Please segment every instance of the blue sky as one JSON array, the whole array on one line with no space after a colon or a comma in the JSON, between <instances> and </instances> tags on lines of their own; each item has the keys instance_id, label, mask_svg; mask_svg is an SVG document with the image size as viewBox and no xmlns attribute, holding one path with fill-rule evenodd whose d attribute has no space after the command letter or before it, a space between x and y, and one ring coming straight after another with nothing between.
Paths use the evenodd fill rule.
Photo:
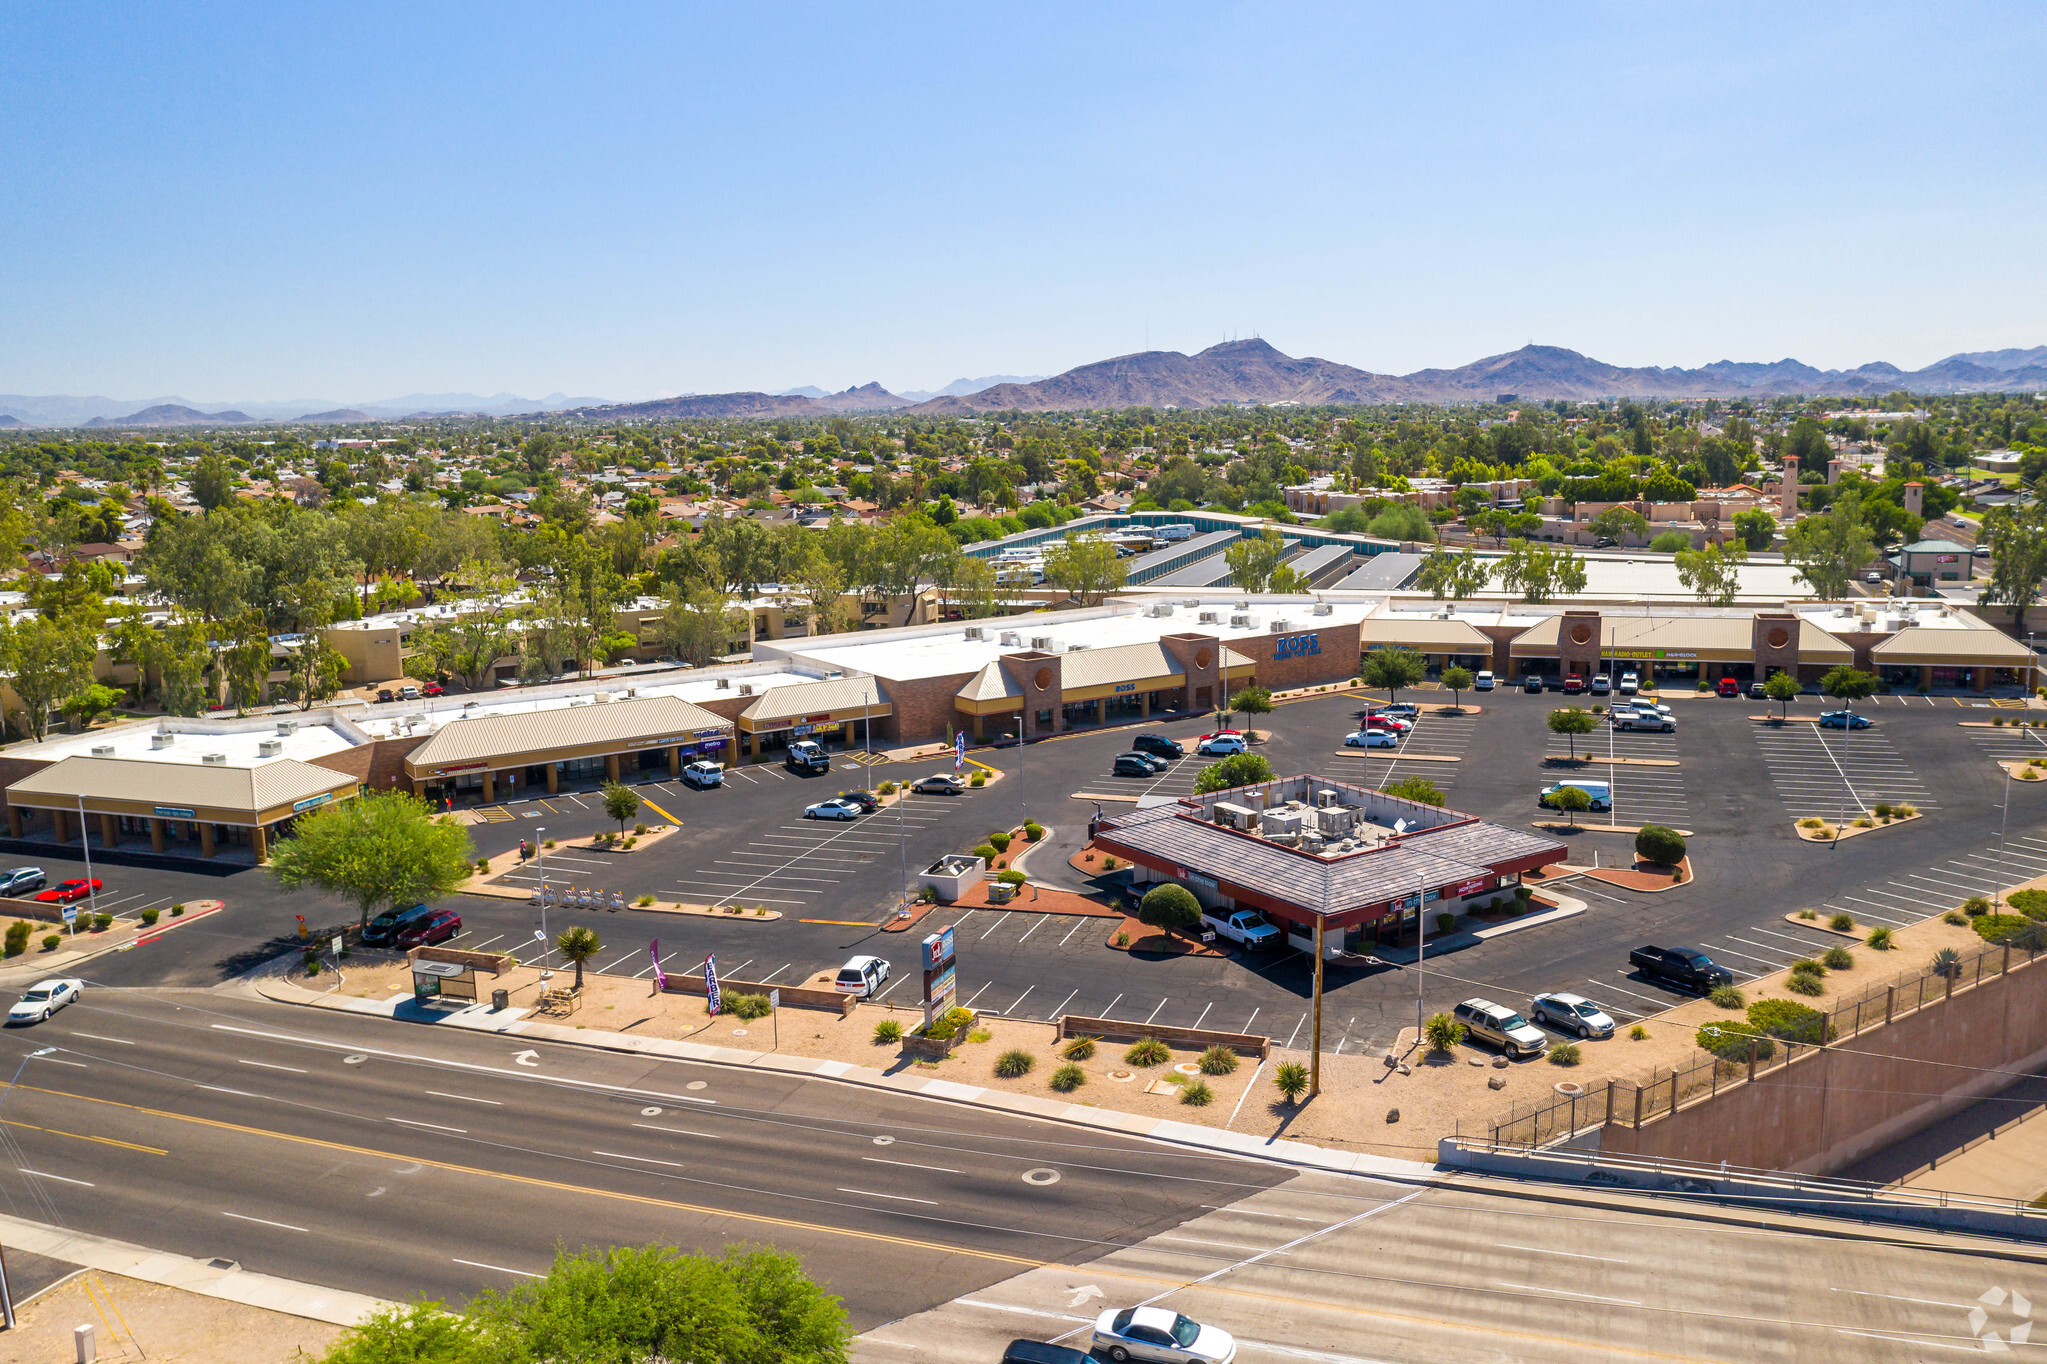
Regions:
<instances>
[{"instance_id":1,"label":"blue sky","mask_svg":"<svg viewBox=\"0 0 2047 1364\"><path fill-rule=\"evenodd\" d=\"M416 390L653 396L803 384L933 388L963 374L1040 373L1147 347L1194 350L1236 333L1388 373L1459 364L1536 339L1625 364L1699 364L1723 358L1917 366L1954 351L2047 344L2042 47L2047 11L2035 5L1484 5L573 6L142 6L11 4L1 16L0 392L367 401Z\"/></svg>"}]
</instances>

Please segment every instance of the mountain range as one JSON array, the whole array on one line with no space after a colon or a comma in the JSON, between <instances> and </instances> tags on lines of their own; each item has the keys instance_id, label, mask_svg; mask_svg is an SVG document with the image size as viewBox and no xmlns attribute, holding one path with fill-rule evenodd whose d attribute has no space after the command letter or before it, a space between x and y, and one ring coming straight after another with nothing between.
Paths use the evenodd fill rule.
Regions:
<instances>
[{"instance_id":1,"label":"mountain range","mask_svg":"<svg viewBox=\"0 0 2047 1364\"><path fill-rule=\"evenodd\" d=\"M307 421L320 422L381 421L466 414L504 416L602 405L610 399L557 392L539 400L506 393L485 396L467 393L411 394L375 402L346 404L324 398L277 401L248 401L225 404L197 402L177 395L125 400L96 396L0 394L0 419L12 418L14 424L43 427L123 427Z\"/></svg>"}]
</instances>

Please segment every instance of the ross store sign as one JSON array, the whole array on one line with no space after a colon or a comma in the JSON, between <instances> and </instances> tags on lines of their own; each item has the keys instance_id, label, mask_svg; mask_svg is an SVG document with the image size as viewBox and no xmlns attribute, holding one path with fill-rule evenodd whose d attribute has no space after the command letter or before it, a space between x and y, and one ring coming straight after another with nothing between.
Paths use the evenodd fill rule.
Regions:
<instances>
[{"instance_id":1,"label":"ross store sign","mask_svg":"<svg viewBox=\"0 0 2047 1364\"><path fill-rule=\"evenodd\" d=\"M1318 634L1279 636L1275 642L1275 661L1321 654Z\"/></svg>"},{"instance_id":2,"label":"ross store sign","mask_svg":"<svg viewBox=\"0 0 2047 1364\"><path fill-rule=\"evenodd\" d=\"M1114 688L1114 692L1118 694L1135 692L1137 683L1125 683L1123 684L1115 684Z\"/></svg>"},{"instance_id":3,"label":"ross store sign","mask_svg":"<svg viewBox=\"0 0 2047 1364\"><path fill-rule=\"evenodd\" d=\"M954 956L954 927L948 926L939 932L925 937L921 944L923 970L932 971L950 962Z\"/></svg>"}]
</instances>

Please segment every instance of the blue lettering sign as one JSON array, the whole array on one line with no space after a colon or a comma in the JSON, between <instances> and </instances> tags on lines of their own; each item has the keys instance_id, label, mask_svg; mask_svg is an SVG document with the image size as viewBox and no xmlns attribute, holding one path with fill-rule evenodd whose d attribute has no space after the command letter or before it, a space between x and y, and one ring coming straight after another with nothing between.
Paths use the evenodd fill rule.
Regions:
<instances>
[{"instance_id":1,"label":"blue lettering sign","mask_svg":"<svg viewBox=\"0 0 2047 1364\"><path fill-rule=\"evenodd\" d=\"M1121 693L1134 692L1136 684L1116 684L1113 690L1117 693Z\"/></svg>"},{"instance_id":2,"label":"blue lettering sign","mask_svg":"<svg viewBox=\"0 0 2047 1364\"><path fill-rule=\"evenodd\" d=\"M1279 637L1275 642L1275 661L1320 654L1319 635L1314 634Z\"/></svg>"}]
</instances>

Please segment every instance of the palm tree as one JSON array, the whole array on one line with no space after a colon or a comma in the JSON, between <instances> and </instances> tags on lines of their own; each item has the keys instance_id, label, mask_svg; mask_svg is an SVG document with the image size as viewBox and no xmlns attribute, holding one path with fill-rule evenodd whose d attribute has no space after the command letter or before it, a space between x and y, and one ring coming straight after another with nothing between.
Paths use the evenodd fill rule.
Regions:
<instances>
[{"instance_id":1,"label":"palm tree","mask_svg":"<svg viewBox=\"0 0 2047 1364\"><path fill-rule=\"evenodd\" d=\"M575 926L565 930L558 936L556 946L566 959L574 964L576 972L574 988L579 994L584 985L584 966L586 961L598 953L602 949L601 939L594 929L584 926Z\"/></svg>"}]
</instances>

